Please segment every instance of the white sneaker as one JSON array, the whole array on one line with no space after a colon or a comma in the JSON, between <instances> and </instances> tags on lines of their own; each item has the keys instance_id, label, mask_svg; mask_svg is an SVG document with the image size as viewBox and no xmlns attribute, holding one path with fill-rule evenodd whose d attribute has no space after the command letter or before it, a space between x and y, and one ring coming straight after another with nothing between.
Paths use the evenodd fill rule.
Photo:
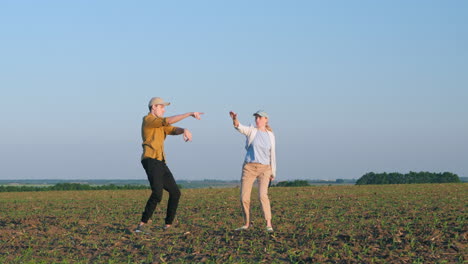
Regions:
<instances>
[{"instance_id":1,"label":"white sneaker","mask_svg":"<svg viewBox=\"0 0 468 264\"><path fill-rule=\"evenodd\" d=\"M150 230L149 229L146 225L138 225L136 229L133 231L136 233L151 234Z\"/></svg>"}]
</instances>

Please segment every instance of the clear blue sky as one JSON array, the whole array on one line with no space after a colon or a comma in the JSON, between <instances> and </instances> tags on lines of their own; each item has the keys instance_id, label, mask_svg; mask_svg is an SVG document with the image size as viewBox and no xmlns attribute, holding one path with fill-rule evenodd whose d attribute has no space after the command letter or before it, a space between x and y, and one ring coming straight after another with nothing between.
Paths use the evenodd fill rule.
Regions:
<instances>
[{"instance_id":1,"label":"clear blue sky","mask_svg":"<svg viewBox=\"0 0 468 264\"><path fill-rule=\"evenodd\" d=\"M278 180L357 178L368 172L450 171L468 177L468 1L121 1L4 1L0 2L0 179L146 179L139 160L141 153L141 119L147 112L148 99L156 95L172 102L165 114L172 115L192 111L206 112L202 120L186 119L176 125L191 129L194 137L192 143L185 143L180 136L166 139L167 162L178 180L212 179L239 180L244 153L244 137L233 129L228 114L231 109L238 112L242 124L253 123L252 113L261 108L271 114L270 122L277 136Z\"/></svg>"}]
</instances>

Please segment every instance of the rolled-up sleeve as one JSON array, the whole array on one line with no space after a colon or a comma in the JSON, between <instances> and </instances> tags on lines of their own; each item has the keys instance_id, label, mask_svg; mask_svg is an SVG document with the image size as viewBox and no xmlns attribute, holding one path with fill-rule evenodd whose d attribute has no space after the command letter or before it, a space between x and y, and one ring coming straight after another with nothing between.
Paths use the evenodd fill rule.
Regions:
<instances>
[{"instance_id":1,"label":"rolled-up sleeve","mask_svg":"<svg viewBox=\"0 0 468 264\"><path fill-rule=\"evenodd\" d=\"M175 126L167 125L169 126L165 126L164 129L166 135L176 135L176 131L178 127L173 127Z\"/></svg>"}]
</instances>

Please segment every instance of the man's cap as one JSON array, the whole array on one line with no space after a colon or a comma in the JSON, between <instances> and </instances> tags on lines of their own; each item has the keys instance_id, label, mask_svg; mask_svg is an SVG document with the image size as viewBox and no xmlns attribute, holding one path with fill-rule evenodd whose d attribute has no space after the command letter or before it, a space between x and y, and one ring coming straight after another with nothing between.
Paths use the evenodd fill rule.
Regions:
<instances>
[{"instance_id":1,"label":"man's cap","mask_svg":"<svg viewBox=\"0 0 468 264\"><path fill-rule=\"evenodd\" d=\"M162 98L158 97L153 97L149 102L148 106L151 107L153 105L157 105L159 104L167 106L171 104L169 102L165 102Z\"/></svg>"},{"instance_id":2,"label":"man's cap","mask_svg":"<svg viewBox=\"0 0 468 264\"><path fill-rule=\"evenodd\" d=\"M258 116L256 115L263 117L269 118L268 114L263 110L259 110L252 115L256 116Z\"/></svg>"}]
</instances>

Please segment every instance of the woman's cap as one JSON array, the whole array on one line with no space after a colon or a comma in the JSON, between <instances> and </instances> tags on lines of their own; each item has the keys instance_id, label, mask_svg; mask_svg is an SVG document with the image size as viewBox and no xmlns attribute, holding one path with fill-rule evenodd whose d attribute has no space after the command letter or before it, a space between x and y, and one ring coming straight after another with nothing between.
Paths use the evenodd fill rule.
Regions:
<instances>
[{"instance_id":1,"label":"woman's cap","mask_svg":"<svg viewBox=\"0 0 468 264\"><path fill-rule=\"evenodd\" d=\"M269 118L268 114L264 111L263 110L259 110L252 115L256 116L258 116L256 115L263 117Z\"/></svg>"},{"instance_id":2,"label":"woman's cap","mask_svg":"<svg viewBox=\"0 0 468 264\"><path fill-rule=\"evenodd\" d=\"M171 104L169 102L165 102L162 98L158 97L152 97L148 105L150 108L153 105L157 105L159 104L167 106Z\"/></svg>"}]
</instances>

